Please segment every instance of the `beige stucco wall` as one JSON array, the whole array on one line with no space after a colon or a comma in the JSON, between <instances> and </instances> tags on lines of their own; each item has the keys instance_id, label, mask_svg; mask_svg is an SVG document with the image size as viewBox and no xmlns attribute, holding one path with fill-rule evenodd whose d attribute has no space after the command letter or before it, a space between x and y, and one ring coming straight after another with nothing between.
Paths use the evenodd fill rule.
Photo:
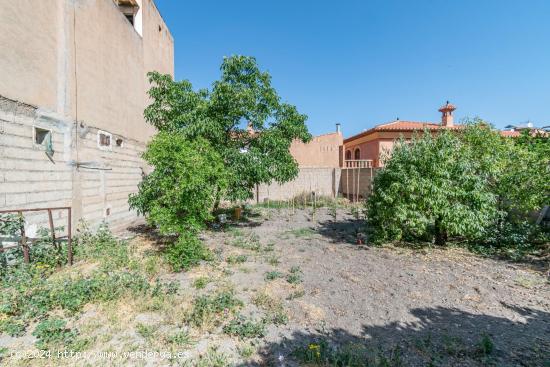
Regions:
<instances>
[{"instance_id":1,"label":"beige stucco wall","mask_svg":"<svg viewBox=\"0 0 550 367\"><path fill-rule=\"evenodd\" d=\"M105 219L115 229L124 227L138 218L137 214L128 208L128 195L135 192L146 167L140 156L155 130L144 122L143 111L148 102L146 72L153 70L174 75L173 40L152 0L142 0L143 38L110 0L0 0L0 209L37 208L71 205L74 223L82 218L95 226ZM42 147L35 145L33 137L34 125L51 130L54 155L49 159ZM99 129L112 134L112 149L100 149L97 142ZM28 219L32 225L45 225L45 216L39 213ZM122 145L114 145L117 138L122 138Z\"/></svg>"},{"instance_id":2,"label":"beige stucco wall","mask_svg":"<svg viewBox=\"0 0 550 367\"><path fill-rule=\"evenodd\" d=\"M30 103L43 106L53 110L57 108L57 48L58 44L57 29L57 22L59 1L14 0L0 0L0 94L16 100L24 100Z\"/></svg>"},{"instance_id":3,"label":"beige stucco wall","mask_svg":"<svg viewBox=\"0 0 550 367\"><path fill-rule=\"evenodd\" d=\"M343 141L342 133L335 132L314 137L309 143L303 143L300 141L294 141L289 150L301 168L321 167L324 168L335 168L340 166L339 151Z\"/></svg>"},{"instance_id":4,"label":"beige stucco wall","mask_svg":"<svg viewBox=\"0 0 550 367\"><path fill-rule=\"evenodd\" d=\"M33 105L111 132L141 141L147 141L154 131L143 119L143 111L148 102L146 92L149 87L146 77L148 71L155 70L174 75L173 39L153 2L149 0L142 0L143 38L124 17L112 0L49 0L45 1L27 0L0 0L0 95Z\"/></svg>"}]
</instances>

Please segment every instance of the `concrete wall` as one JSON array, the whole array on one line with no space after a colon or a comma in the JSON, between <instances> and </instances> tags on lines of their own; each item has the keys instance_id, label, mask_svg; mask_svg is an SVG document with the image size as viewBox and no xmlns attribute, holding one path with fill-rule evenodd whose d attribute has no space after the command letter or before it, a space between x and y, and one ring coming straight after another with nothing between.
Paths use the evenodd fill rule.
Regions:
<instances>
[{"instance_id":1,"label":"concrete wall","mask_svg":"<svg viewBox=\"0 0 550 367\"><path fill-rule=\"evenodd\" d=\"M335 168L340 166L339 148L342 144L343 140L342 134L338 132L315 136L310 142L305 144L300 141L294 141L289 150L301 168L321 167L325 168L328 167Z\"/></svg>"},{"instance_id":2,"label":"concrete wall","mask_svg":"<svg viewBox=\"0 0 550 367\"><path fill-rule=\"evenodd\" d=\"M137 219L137 214L129 210L127 201L129 193L136 192L144 165L139 157L145 148L145 144L131 139L123 139L122 146L113 145L112 149L104 150L98 147L97 136L98 128L89 128L87 133L76 140L72 123L57 116L35 107L0 97L0 151L2 158L0 162L0 209L38 208L72 206L75 220L82 218L94 228L104 220L115 230L123 228ZM51 131L54 153L51 158L47 156L44 147L34 143L33 132L35 126ZM47 217L45 212L25 215L30 226L47 226ZM55 213L56 224L65 225L66 212L59 211ZM80 167L76 169L75 165L78 160ZM114 135L113 140L120 137Z\"/></svg>"},{"instance_id":3,"label":"concrete wall","mask_svg":"<svg viewBox=\"0 0 550 367\"><path fill-rule=\"evenodd\" d=\"M376 168L363 168L359 169L342 169L339 186L341 195L354 201L358 196L360 200L368 198L372 189L372 181L377 170Z\"/></svg>"},{"instance_id":4,"label":"concrete wall","mask_svg":"<svg viewBox=\"0 0 550 367\"><path fill-rule=\"evenodd\" d=\"M147 141L155 131L144 121L143 111L148 102L146 92L149 87L145 73L153 70L174 75L173 39L152 0L143 0L141 13L143 32L143 38L126 19L112 0L50 0L46 1L24 0L13 1L3 0L0 9L0 48L2 52L0 59L0 95L54 112L66 118L82 120L89 124L141 141Z\"/></svg>"},{"instance_id":5,"label":"concrete wall","mask_svg":"<svg viewBox=\"0 0 550 367\"><path fill-rule=\"evenodd\" d=\"M143 111L149 102L147 95L148 85L146 73L153 70L174 75L173 39L152 0L141 0L142 36L127 20L112 0L20 0L16 1L0 0L0 209L72 206L74 222L83 218L95 226L105 219L115 228L121 228L137 219L136 213L129 211L127 201L129 193L136 192L145 166L139 157L155 130L144 121ZM34 143L33 132L35 126L51 130L55 153L51 159L45 154L44 147ZM110 149L100 149L98 142L98 130L112 134L112 145ZM45 214L36 214L29 217L30 224L47 224ZM115 145L116 138L121 138L122 146Z\"/></svg>"},{"instance_id":6,"label":"concrete wall","mask_svg":"<svg viewBox=\"0 0 550 367\"><path fill-rule=\"evenodd\" d=\"M254 195L254 202L262 202L266 199L273 200L288 200L301 194L314 192L320 196L326 196L335 197L338 193L340 189L340 178L341 170L338 168L301 168L297 178L290 182L280 185L275 183L270 185L260 185Z\"/></svg>"}]
</instances>

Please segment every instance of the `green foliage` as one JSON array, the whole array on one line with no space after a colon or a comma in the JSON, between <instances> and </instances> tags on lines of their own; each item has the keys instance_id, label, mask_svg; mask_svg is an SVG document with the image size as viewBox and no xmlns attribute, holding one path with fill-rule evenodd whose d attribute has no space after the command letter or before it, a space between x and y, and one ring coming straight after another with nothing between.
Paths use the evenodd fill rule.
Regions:
<instances>
[{"instance_id":1,"label":"green foliage","mask_svg":"<svg viewBox=\"0 0 550 367\"><path fill-rule=\"evenodd\" d=\"M129 201L130 206L142 214L146 215L150 223L156 225L162 234L182 233L196 230L203 227L204 223L212 218L210 213L219 192L225 189L227 181L223 162L221 157L210 145L205 139L197 138L191 141L180 134L172 134L168 132L160 131L149 144L143 156L144 160L155 168L153 172L146 176L139 185L139 193L130 195Z\"/></svg>"},{"instance_id":2,"label":"green foliage","mask_svg":"<svg viewBox=\"0 0 550 367\"><path fill-rule=\"evenodd\" d=\"M140 323L139 322L136 326L136 330L138 334L142 337L147 340L152 339L155 335L156 328L152 326Z\"/></svg>"},{"instance_id":3,"label":"green foliage","mask_svg":"<svg viewBox=\"0 0 550 367\"><path fill-rule=\"evenodd\" d=\"M270 271L265 273L264 277L266 281L271 281L282 277L283 275L283 274L277 271Z\"/></svg>"},{"instance_id":4,"label":"green foliage","mask_svg":"<svg viewBox=\"0 0 550 367\"><path fill-rule=\"evenodd\" d=\"M203 89L195 91L189 81L174 82L170 75L161 75L155 72L148 74L152 85L149 94L153 102L145 111L145 119L162 132L191 141L202 138L209 142L222 158L229 177L229 186L225 196L232 200L249 198L255 185L260 183L285 182L294 178L298 172L297 164L289 152L290 145L295 138L307 142L311 137L305 125L306 116L299 114L294 106L282 102L271 84L271 78L269 74L260 70L254 58L242 56L233 56L224 59L221 68L221 78L214 82L211 90ZM247 123L256 132L251 134L245 129ZM198 165L193 173L204 167ZM222 194L222 190L218 190L219 198Z\"/></svg>"},{"instance_id":5,"label":"green foliage","mask_svg":"<svg viewBox=\"0 0 550 367\"><path fill-rule=\"evenodd\" d=\"M224 333L241 338L259 338L265 336L266 331L265 328L265 324L261 321L257 321L249 320L241 315L237 315L237 317L230 321L223 329Z\"/></svg>"},{"instance_id":6,"label":"green foliage","mask_svg":"<svg viewBox=\"0 0 550 367\"><path fill-rule=\"evenodd\" d=\"M75 254L78 258L98 263L97 269L85 274L67 272L62 274L53 273L53 269L43 264L21 264L8 267L0 280L0 332L20 336L31 322L47 317L52 311L57 310L70 315L82 310L86 304L94 302L106 302L116 300L126 295L135 296L155 296L175 293L174 284L165 284L158 281L152 285L144 274L126 269L130 260L127 242L117 241L106 228L102 228L95 235L84 231L75 241Z\"/></svg>"},{"instance_id":7,"label":"green foliage","mask_svg":"<svg viewBox=\"0 0 550 367\"><path fill-rule=\"evenodd\" d=\"M67 321L62 319L53 317L41 321L36 327L33 334L37 339L36 344L38 348L45 349L52 346L69 346L77 336L76 332L66 327Z\"/></svg>"},{"instance_id":8,"label":"green foliage","mask_svg":"<svg viewBox=\"0 0 550 367\"><path fill-rule=\"evenodd\" d=\"M193 283L193 287L197 289L202 289L206 287L206 286L210 281L211 280L207 277L200 277L196 279L195 279Z\"/></svg>"},{"instance_id":9,"label":"green foliage","mask_svg":"<svg viewBox=\"0 0 550 367\"><path fill-rule=\"evenodd\" d=\"M241 264L247 261L247 256L245 255L231 255L227 257L226 262L230 264Z\"/></svg>"},{"instance_id":10,"label":"green foliage","mask_svg":"<svg viewBox=\"0 0 550 367\"><path fill-rule=\"evenodd\" d=\"M211 261L213 257L212 253L210 251L193 233L186 232L181 234L176 243L172 244L166 249L165 254L167 261L171 266L174 271L188 270L191 267L197 265L202 261Z\"/></svg>"},{"instance_id":11,"label":"green foliage","mask_svg":"<svg viewBox=\"0 0 550 367\"><path fill-rule=\"evenodd\" d=\"M302 272L300 267L298 266L292 266L286 278L287 282L291 284L298 284L302 282Z\"/></svg>"},{"instance_id":12,"label":"green foliage","mask_svg":"<svg viewBox=\"0 0 550 367\"><path fill-rule=\"evenodd\" d=\"M375 230L376 239L395 240L418 238L426 238L433 235L437 244L444 245L448 236L477 236L482 234L496 216L495 195L487 188L487 178L477 174L481 168L480 162L472 154L467 145L451 132L445 131L433 136L427 129L421 137L415 136L410 144L401 139L395 146L390 159L386 160L384 168L379 171L374 180L374 190L367 205L368 219L369 223Z\"/></svg>"},{"instance_id":13,"label":"green foliage","mask_svg":"<svg viewBox=\"0 0 550 367\"><path fill-rule=\"evenodd\" d=\"M526 133L519 139L506 138L481 120L467 121L465 128L457 132L446 131L433 135L427 131L420 137L416 137L409 143L400 140L374 180L374 190L367 205L368 220L376 241L399 240L435 240L436 244L444 244L449 236L470 240L471 247L489 251L512 248L522 250L513 252L517 256L542 236L540 232L528 217L549 201L550 185L550 170L548 154L549 138L545 136L532 136Z\"/></svg>"},{"instance_id":14,"label":"green foliage","mask_svg":"<svg viewBox=\"0 0 550 367\"><path fill-rule=\"evenodd\" d=\"M484 357L486 357L492 354L494 350L494 344L491 338L488 334L484 333L481 338L481 339L479 343L479 350L480 354Z\"/></svg>"},{"instance_id":15,"label":"green foliage","mask_svg":"<svg viewBox=\"0 0 550 367\"><path fill-rule=\"evenodd\" d=\"M189 334L190 333L186 330L182 330L178 332L177 332L169 337L168 340L169 343L176 345L180 347L190 346L190 345L194 344L194 341Z\"/></svg>"},{"instance_id":16,"label":"green foliage","mask_svg":"<svg viewBox=\"0 0 550 367\"><path fill-rule=\"evenodd\" d=\"M189 322L198 327L213 321L217 321L218 318L222 316L230 313L241 307L243 303L235 297L234 293L229 291L225 291L212 295L204 295L196 298L193 303L193 307L187 318Z\"/></svg>"}]
</instances>

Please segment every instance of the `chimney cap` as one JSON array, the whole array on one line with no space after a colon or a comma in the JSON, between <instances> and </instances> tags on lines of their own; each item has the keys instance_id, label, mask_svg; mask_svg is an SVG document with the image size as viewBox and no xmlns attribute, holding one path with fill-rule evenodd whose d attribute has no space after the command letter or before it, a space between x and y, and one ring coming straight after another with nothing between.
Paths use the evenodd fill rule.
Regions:
<instances>
[{"instance_id":1,"label":"chimney cap","mask_svg":"<svg viewBox=\"0 0 550 367\"><path fill-rule=\"evenodd\" d=\"M446 104L442 106L439 110L439 112L443 112L452 111L456 110L456 106L455 106L448 101L446 101Z\"/></svg>"}]
</instances>

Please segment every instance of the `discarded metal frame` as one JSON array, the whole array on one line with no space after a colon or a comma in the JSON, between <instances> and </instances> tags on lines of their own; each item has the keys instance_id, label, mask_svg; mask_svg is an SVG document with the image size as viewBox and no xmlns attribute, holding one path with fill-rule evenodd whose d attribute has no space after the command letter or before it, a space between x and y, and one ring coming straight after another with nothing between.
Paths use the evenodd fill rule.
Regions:
<instances>
[{"instance_id":1,"label":"discarded metal frame","mask_svg":"<svg viewBox=\"0 0 550 367\"><path fill-rule=\"evenodd\" d=\"M59 246L58 241L63 237L56 237L52 211L57 210L67 210L67 240L68 262L69 266L73 264L72 235L72 207L51 207L49 208L18 209L4 210L0 210L0 214L18 213L21 218L23 218L23 212L32 212L47 211L51 235L54 246ZM30 255L29 246L25 232L24 220L20 227L21 239L19 244L10 246L0 246L0 253L8 249L21 246L23 250L24 260L25 264L30 262Z\"/></svg>"}]
</instances>

